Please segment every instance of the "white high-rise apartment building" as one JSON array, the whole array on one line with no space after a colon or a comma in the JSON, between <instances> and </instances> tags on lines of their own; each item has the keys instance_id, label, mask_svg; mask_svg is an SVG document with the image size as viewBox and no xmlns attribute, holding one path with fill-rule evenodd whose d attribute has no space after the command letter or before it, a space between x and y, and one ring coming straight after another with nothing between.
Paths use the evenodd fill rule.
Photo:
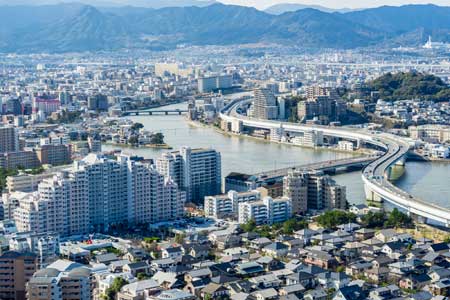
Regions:
<instances>
[{"instance_id":1,"label":"white high-rise apartment building","mask_svg":"<svg viewBox=\"0 0 450 300\"><path fill-rule=\"evenodd\" d=\"M40 183L37 191L13 200L17 202L10 205L14 211L13 216L19 232L28 231L33 231L37 233L54 232L64 236L87 233L93 230L102 230L113 224L119 224L125 222L132 224L143 223L151 223L176 220L182 217L184 212L185 193L179 190L178 186L171 178L166 178L156 170L154 166L133 161L125 156L118 157L117 161L95 154L90 154L84 160L75 162L72 168L64 172L58 173L52 178L46 179Z\"/></svg>"},{"instance_id":2,"label":"white high-rise apartment building","mask_svg":"<svg viewBox=\"0 0 450 300\"><path fill-rule=\"evenodd\" d=\"M292 203L290 198L284 197L273 199L270 197L266 197L262 200L258 201L244 202L239 204L238 218L238 222L242 224L246 223L251 220L255 221L257 225L266 224L271 224L283 222L289 219L292 215Z\"/></svg>"},{"instance_id":3,"label":"white high-rise apartment building","mask_svg":"<svg viewBox=\"0 0 450 300\"><path fill-rule=\"evenodd\" d=\"M239 203L255 201L260 199L260 192L256 190L252 191L244 192L229 191L227 194L214 196L209 196L205 197L204 205L205 215L216 218L233 217L237 217L238 213Z\"/></svg>"},{"instance_id":4,"label":"white high-rise apartment building","mask_svg":"<svg viewBox=\"0 0 450 300\"><path fill-rule=\"evenodd\" d=\"M165 154L156 161L157 170L165 176L173 179L182 190L186 191L186 201L198 203L203 203L204 196L217 195L221 193L221 154L212 149L192 149L188 147L183 147L178 151Z\"/></svg>"}]
</instances>

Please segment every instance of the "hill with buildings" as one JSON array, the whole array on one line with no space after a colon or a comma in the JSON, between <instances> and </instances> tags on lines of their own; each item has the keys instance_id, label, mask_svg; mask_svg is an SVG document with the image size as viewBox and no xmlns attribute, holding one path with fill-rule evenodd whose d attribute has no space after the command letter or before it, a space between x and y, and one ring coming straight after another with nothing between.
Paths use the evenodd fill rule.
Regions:
<instances>
[{"instance_id":1,"label":"hill with buildings","mask_svg":"<svg viewBox=\"0 0 450 300\"><path fill-rule=\"evenodd\" d=\"M124 7L96 7L88 5L69 3L71 4L0 6L0 52L60 52L109 50L126 48L169 49L181 44L188 45L220 45L263 42L300 46L306 48L352 48L391 44L405 41L417 45L426 41L428 34L432 34L434 40L450 41L450 8L431 5L414 5L399 7L385 7L345 13L330 13L310 8L274 15L252 8L232 5L214 4L203 7L194 6L184 7L169 7L158 9L128 6Z\"/></svg>"},{"instance_id":2,"label":"hill with buildings","mask_svg":"<svg viewBox=\"0 0 450 300\"><path fill-rule=\"evenodd\" d=\"M385 100L392 101L399 100L420 99L436 101L448 101L450 98L450 87L437 76L415 72L409 72L407 73L401 72L396 74L388 73L374 80L369 83L370 90L379 92L381 98Z\"/></svg>"}]
</instances>

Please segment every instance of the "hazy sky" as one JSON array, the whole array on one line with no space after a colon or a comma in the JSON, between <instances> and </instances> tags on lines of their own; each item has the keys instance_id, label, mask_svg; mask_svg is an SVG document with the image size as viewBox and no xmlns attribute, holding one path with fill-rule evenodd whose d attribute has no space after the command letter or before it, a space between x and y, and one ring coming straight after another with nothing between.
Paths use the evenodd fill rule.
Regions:
<instances>
[{"instance_id":1,"label":"hazy sky","mask_svg":"<svg viewBox=\"0 0 450 300\"><path fill-rule=\"evenodd\" d=\"M450 6L450 0L308 0L297 0L299 1L291 0L218 0L221 2L229 4L233 4L250 6L254 6L258 8L266 8L272 5L279 3L294 3L309 4L320 5L332 8L355 8L376 7L384 5L389 5L396 6L406 4L423 4L432 3L443 6Z\"/></svg>"}]
</instances>

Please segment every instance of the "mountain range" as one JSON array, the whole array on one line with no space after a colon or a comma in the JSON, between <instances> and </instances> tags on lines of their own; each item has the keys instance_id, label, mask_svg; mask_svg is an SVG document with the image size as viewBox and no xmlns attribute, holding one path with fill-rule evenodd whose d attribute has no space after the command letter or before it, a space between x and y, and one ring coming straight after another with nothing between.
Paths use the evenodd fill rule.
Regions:
<instances>
[{"instance_id":1,"label":"mountain range","mask_svg":"<svg viewBox=\"0 0 450 300\"><path fill-rule=\"evenodd\" d=\"M318 10L324 12L332 13L334 12L345 13L349 12L354 11L354 9L346 8L335 9L326 7L319 5L309 5L293 3L279 3L281 4L276 4L265 9L264 11L267 13L276 15L280 15L287 12L292 12L304 9L310 8Z\"/></svg>"},{"instance_id":2,"label":"mountain range","mask_svg":"<svg viewBox=\"0 0 450 300\"><path fill-rule=\"evenodd\" d=\"M96 7L117 7L130 6L148 8L152 8L157 9L167 7L180 7L195 6L202 7L210 5L217 2L213 0L78 0L75 2L82 4L90 5ZM0 0L0 6L23 5L30 5L34 6L47 5L55 5L65 3L74 3L74 0L14 0L13 5L11 0Z\"/></svg>"},{"instance_id":3,"label":"mountain range","mask_svg":"<svg viewBox=\"0 0 450 300\"><path fill-rule=\"evenodd\" d=\"M0 6L0 51L25 53L36 52L70 52L127 49L169 49L181 44L194 45L223 45L249 43L276 43L307 48L351 48L381 45L417 45L424 42L430 34L434 40L450 41L450 7L443 7L432 5L410 5L398 7L383 7L343 13L329 12L308 8L276 15L248 7L218 4L204 6L168 7L158 9L129 6L122 7L110 6L103 7L72 3L49 5L30 5Z\"/></svg>"}]
</instances>

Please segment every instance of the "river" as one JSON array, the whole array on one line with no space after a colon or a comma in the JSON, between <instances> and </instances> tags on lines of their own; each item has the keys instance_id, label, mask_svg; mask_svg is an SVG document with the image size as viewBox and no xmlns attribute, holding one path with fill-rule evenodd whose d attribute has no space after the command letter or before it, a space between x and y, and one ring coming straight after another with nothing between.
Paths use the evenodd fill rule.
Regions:
<instances>
[{"instance_id":1,"label":"river","mask_svg":"<svg viewBox=\"0 0 450 300\"><path fill-rule=\"evenodd\" d=\"M258 172L321 161L351 157L350 153L341 153L324 150L316 150L288 145L277 144L244 137L230 136L221 133L212 128L189 124L182 115L154 115L152 116L136 116L128 117L137 122L142 123L146 129L164 133L165 141L176 150L182 146L189 146L193 148L212 148L220 152L222 156L222 172L224 177L231 172L239 172L251 174ZM401 188L416 196L439 205L450 208L450 164L440 163L407 162L406 173L395 183ZM360 172L340 174L333 177L339 184L347 186L347 197L350 203L360 204L365 202L364 190ZM169 150L147 148L123 148L123 152L150 158L157 158L164 152ZM185 108L187 104L175 104L164 108L170 109ZM104 150L118 149L117 146L103 145Z\"/></svg>"}]
</instances>

